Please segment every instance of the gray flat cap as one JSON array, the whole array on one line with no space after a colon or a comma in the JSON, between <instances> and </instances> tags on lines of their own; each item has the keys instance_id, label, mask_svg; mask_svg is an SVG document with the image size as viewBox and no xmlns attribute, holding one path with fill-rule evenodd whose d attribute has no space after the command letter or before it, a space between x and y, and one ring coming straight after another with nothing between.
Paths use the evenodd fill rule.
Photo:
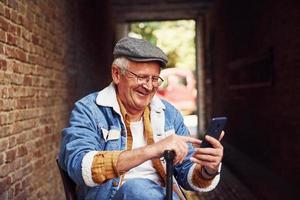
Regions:
<instances>
[{"instance_id":1,"label":"gray flat cap","mask_svg":"<svg viewBox=\"0 0 300 200\"><path fill-rule=\"evenodd\" d=\"M168 59L165 53L159 48L155 46L146 40L129 37L125 37L121 39L120 39L115 46L114 51L113 53L115 58L123 56L129 59L130 60L138 62L144 62L157 61L159 62L161 67L165 67L168 61Z\"/></svg>"}]
</instances>

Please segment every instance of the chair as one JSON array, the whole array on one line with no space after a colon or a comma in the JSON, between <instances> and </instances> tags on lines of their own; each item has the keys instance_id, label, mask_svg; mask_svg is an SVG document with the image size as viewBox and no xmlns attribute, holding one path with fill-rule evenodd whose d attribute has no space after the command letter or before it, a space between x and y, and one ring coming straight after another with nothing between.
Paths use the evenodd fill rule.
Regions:
<instances>
[{"instance_id":1,"label":"chair","mask_svg":"<svg viewBox=\"0 0 300 200\"><path fill-rule=\"evenodd\" d=\"M66 199L67 200L76 200L76 185L73 181L69 176L66 171L63 170L60 166L58 162L58 158L56 158L57 165L59 169L63 183Z\"/></svg>"}]
</instances>

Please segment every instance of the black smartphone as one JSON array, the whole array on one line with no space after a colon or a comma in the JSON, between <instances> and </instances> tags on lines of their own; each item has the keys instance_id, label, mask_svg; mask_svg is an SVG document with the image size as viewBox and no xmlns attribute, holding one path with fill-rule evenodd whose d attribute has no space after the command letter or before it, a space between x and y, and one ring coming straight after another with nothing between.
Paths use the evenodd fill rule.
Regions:
<instances>
[{"instance_id":1,"label":"black smartphone","mask_svg":"<svg viewBox=\"0 0 300 200\"><path fill-rule=\"evenodd\" d=\"M212 147L212 145L208 142L205 140L205 136L208 135L217 139L219 139L221 133L224 128L227 121L227 117L213 117L211 121L208 128L205 133L201 145L199 146L203 148L208 147Z\"/></svg>"}]
</instances>

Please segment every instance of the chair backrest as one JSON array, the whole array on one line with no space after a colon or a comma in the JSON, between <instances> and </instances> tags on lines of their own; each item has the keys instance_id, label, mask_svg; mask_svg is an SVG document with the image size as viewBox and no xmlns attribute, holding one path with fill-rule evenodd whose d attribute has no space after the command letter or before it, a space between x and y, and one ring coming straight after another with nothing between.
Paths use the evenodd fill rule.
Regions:
<instances>
[{"instance_id":1,"label":"chair backrest","mask_svg":"<svg viewBox=\"0 0 300 200\"><path fill-rule=\"evenodd\" d=\"M58 162L58 158L56 158L57 165L59 169L63 183L66 199L67 200L76 200L76 185L73 181L68 175L66 171L63 170L60 166Z\"/></svg>"}]
</instances>

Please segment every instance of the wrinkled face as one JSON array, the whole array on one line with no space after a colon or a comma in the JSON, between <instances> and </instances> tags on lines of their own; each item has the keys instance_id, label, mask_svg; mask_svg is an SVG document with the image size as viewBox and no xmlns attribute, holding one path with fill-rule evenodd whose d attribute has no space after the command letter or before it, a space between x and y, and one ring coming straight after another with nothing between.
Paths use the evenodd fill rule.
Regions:
<instances>
[{"instance_id":1,"label":"wrinkled face","mask_svg":"<svg viewBox=\"0 0 300 200\"><path fill-rule=\"evenodd\" d=\"M152 83L151 79L146 83L141 84L138 80L135 74L141 77L151 76L158 77L160 72L160 65L156 62L135 62L129 61L127 71L122 72L117 66L113 66L112 70L112 74L113 80L117 87L117 92L120 99L125 107L127 112L132 113L130 114L142 113L147 106L150 102L157 90L158 86L154 87Z\"/></svg>"}]
</instances>

